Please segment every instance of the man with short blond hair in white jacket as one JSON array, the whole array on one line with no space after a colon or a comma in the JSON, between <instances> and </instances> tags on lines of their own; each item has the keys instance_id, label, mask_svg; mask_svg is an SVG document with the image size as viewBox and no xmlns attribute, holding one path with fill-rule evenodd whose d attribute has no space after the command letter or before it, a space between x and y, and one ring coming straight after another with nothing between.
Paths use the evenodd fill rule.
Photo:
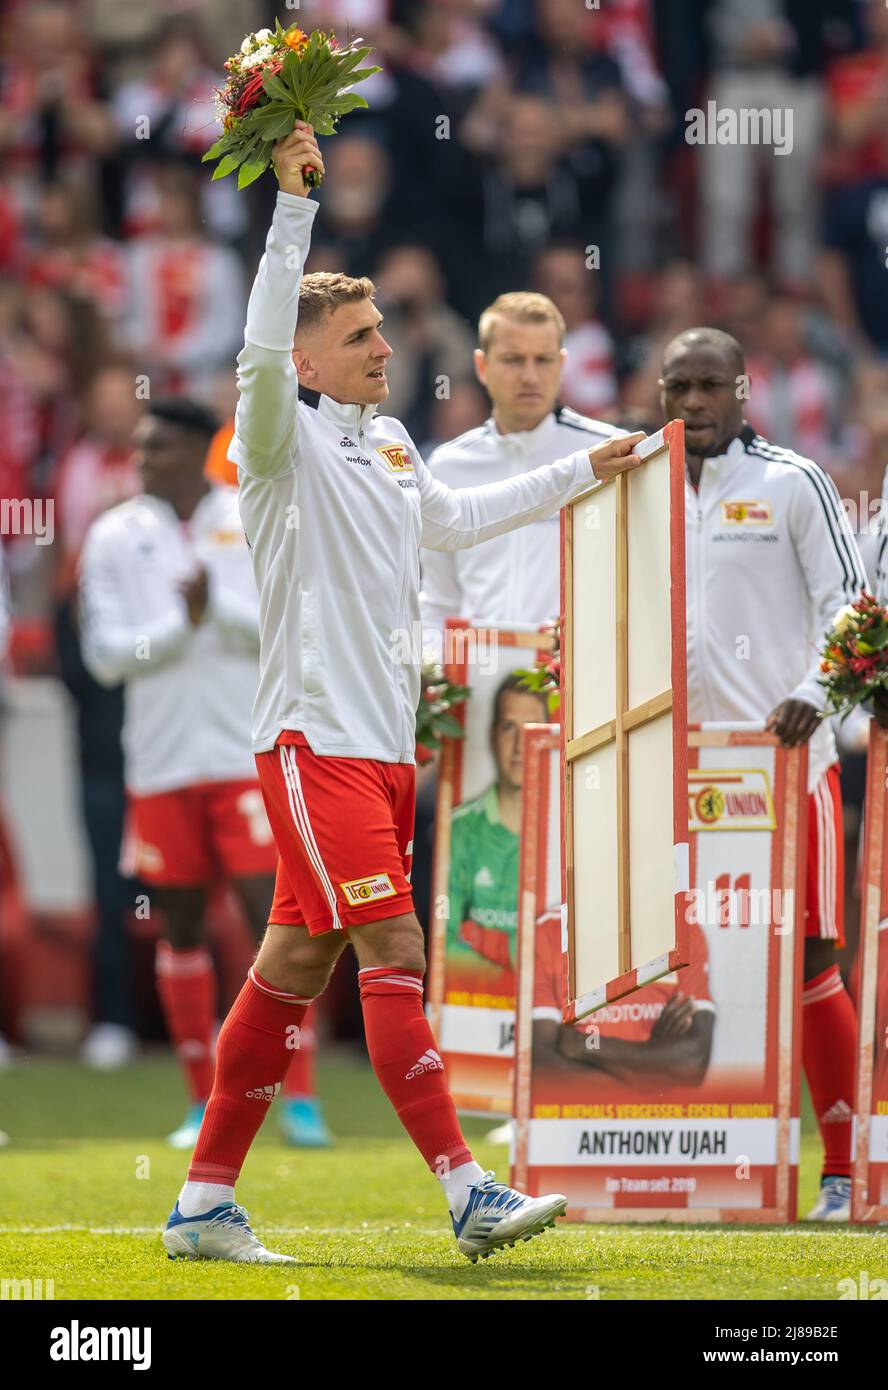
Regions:
<instances>
[{"instance_id":1,"label":"man with short blond hair in white jacket","mask_svg":"<svg viewBox=\"0 0 888 1390\"><path fill-rule=\"evenodd\" d=\"M566 356L564 319L555 304L544 294L521 291L500 295L481 315L474 359L476 374L491 398L491 415L484 424L436 448L428 463L434 476L451 488L469 488L519 476L549 460L582 447L590 448L625 432L558 404L558 393ZM470 549L422 551L422 609L425 645L434 656L442 656L441 638L447 617L457 617L479 624L537 627L558 617L560 608L559 513L553 513L517 530L495 536Z\"/></svg>"}]
</instances>

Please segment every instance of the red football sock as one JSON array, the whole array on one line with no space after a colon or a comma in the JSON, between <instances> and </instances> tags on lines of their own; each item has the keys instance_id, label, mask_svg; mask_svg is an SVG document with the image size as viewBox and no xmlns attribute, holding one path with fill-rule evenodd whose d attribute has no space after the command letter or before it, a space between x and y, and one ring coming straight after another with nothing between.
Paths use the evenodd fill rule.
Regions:
<instances>
[{"instance_id":1,"label":"red football sock","mask_svg":"<svg viewBox=\"0 0 888 1390\"><path fill-rule=\"evenodd\" d=\"M283 1096L290 1098L310 1096L314 1097L316 1093L315 1076L316 1036L313 1027L313 1008L309 1008L299 1031L298 1039L299 1045L292 1053L292 1059L283 1084Z\"/></svg>"},{"instance_id":2,"label":"red football sock","mask_svg":"<svg viewBox=\"0 0 888 1390\"><path fill-rule=\"evenodd\" d=\"M310 1000L275 989L260 977L253 966L221 1029L217 1045L215 1079L188 1174L188 1181L234 1185L251 1144L281 1086L293 1056L291 1028L300 1029Z\"/></svg>"},{"instance_id":3,"label":"red football sock","mask_svg":"<svg viewBox=\"0 0 888 1390\"><path fill-rule=\"evenodd\" d=\"M803 1064L824 1147L824 1175L852 1176L852 1126L857 1045L857 1027L854 1007L843 983L837 966L832 966L804 984L802 1000L802 1040Z\"/></svg>"},{"instance_id":4,"label":"red football sock","mask_svg":"<svg viewBox=\"0 0 888 1390\"><path fill-rule=\"evenodd\" d=\"M194 1102L206 1102L211 1090L213 1081L212 1035L216 1008L216 978L211 958L204 949L174 950L167 941L158 941L155 960L157 990L169 1035L184 1071L190 1096Z\"/></svg>"},{"instance_id":5,"label":"red football sock","mask_svg":"<svg viewBox=\"0 0 888 1390\"><path fill-rule=\"evenodd\" d=\"M368 1052L378 1079L411 1138L432 1171L439 1177L443 1166L456 1167L473 1159L463 1137L432 1031L423 1011L422 972L383 967L359 969L359 983Z\"/></svg>"}]
</instances>

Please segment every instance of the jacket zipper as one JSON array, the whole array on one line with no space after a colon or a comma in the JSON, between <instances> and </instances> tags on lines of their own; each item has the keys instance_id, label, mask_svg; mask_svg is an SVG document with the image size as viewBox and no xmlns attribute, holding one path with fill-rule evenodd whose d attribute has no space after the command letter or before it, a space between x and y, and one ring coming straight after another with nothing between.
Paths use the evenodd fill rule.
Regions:
<instances>
[{"instance_id":1,"label":"jacket zipper","mask_svg":"<svg viewBox=\"0 0 888 1390\"><path fill-rule=\"evenodd\" d=\"M406 691L402 667L393 663L393 691L399 715L401 761L406 761L411 751L409 747ZM405 519L402 532L401 561L401 579L398 612L398 623L403 634L405 623L405 603L407 583L407 542L409 531L409 511L405 509ZM359 447L364 448L365 434L360 410L358 427ZM412 643L413 634L409 636Z\"/></svg>"},{"instance_id":2,"label":"jacket zipper","mask_svg":"<svg viewBox=\"0 0 888 1390\"><path fill-rule=\"evenodd\" d=\"M706 586L704 571L705 546L703 496L705 466L705 460L699 486L695 494L697 512L696 521L696 591L695 600L697 625L698 677L703 693L703 703L707 721L713 721L716 717L711 696L711 689L707 673L708 669L707 659Z\"/></svg>"}]
</instances>

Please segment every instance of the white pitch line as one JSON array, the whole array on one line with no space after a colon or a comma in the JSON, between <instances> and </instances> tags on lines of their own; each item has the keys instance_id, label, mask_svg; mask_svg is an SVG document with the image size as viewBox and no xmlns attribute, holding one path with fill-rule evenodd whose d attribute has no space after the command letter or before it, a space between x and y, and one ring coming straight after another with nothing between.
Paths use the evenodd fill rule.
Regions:
<instances>
[{"instance_id":1,"label":"white pitch line","mask_svg":"<svg viewBox=\"0 0 888 1390\"><path fill-rule=\"evenodd\" d=\"M888 1228L871 1227L864 1229L834 1230L783 1228L741 1229L721 1228L713 1229L652 1227L640 1223L632 1226L609 1224L602 1227L574 1225L559 1226L554 1233L559 1238L607 1237L611 1236L644 1238L650 1236L691 1239L769 1236L788 1238L814 1239L841 1236L848 1238L864 1238L875 1235L888 1236ZM334 1235L351 1236L392 1234L417 1229L426 1234L434 1234L427 1225L416 1223L351 1227L279 1227L260 1225L263 1235L289 1237ZM160 1236L164 1230L163 1226L100 1227L72 1224L43 1226L0 1226L0 1235L47 1235L63 1233L80 1233L103 1236ZM440 1234L447 1234L442 1226Z\"/></svg>"}]
</instances>

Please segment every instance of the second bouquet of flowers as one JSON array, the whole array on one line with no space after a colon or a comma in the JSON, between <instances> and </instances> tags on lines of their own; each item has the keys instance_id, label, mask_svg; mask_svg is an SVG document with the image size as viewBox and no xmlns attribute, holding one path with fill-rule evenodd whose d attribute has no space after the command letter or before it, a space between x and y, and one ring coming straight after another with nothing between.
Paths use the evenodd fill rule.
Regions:
<instances>
[{"instance_id":1,"label":"second bouquet of flowers","mask_svg":"<svg viewBox=\"0 0 888 1390\"><path fill-rule=\"evenodd\" d=\"M883 698L888 690L888 611L870 594L864 591L856 602L841 609L834 620L821 653L821 684L827 692L828 714L846 717L854 707L873 697Z\"/></svg>"}]
</instances>

